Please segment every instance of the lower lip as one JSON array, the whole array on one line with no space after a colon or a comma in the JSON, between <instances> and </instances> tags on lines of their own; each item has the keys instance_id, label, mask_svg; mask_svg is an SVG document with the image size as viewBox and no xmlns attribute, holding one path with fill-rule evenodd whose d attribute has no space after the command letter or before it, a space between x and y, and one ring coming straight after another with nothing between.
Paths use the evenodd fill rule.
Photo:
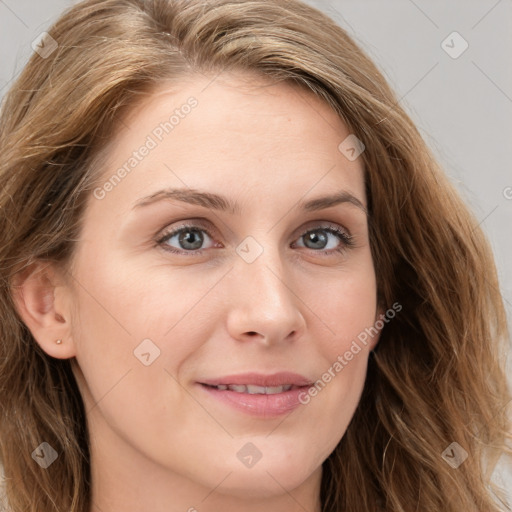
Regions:
<instances>
[{"instance_id":1,"label":"lower lip","mask_svg":"<svg viewBox=\"0 0 512 512\"><path fill-rule=\"evenodd\" d=\"M265 418L274 417L290 413L300 405L299 396L307 390L309 386L304 386L279 393L269 395L241 393L228 390L221 390L201 384L201 388L214 398L248 414Z\"/></svg>"}]
</instances>

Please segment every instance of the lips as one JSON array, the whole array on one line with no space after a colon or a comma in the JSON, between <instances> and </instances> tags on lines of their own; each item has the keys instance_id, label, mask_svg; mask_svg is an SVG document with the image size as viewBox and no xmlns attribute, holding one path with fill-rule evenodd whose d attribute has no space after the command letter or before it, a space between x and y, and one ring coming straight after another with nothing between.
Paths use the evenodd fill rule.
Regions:
<instances>
[{"instance_id":1,"label":"lips","mask_svg":"<svg viewBox=\"0 0 512 512\"><path fill-rule=\"evenodd\" d=\"M313 384L311 380L299 374L288 372L281 372L269 375L250 373L228 376L215 379L208 379L199 383L202 389L207 392L208 396L224 404L250 415L266 418L275 417L292 411L301 404L298 396Z\"/></svg>"}]
</instances>

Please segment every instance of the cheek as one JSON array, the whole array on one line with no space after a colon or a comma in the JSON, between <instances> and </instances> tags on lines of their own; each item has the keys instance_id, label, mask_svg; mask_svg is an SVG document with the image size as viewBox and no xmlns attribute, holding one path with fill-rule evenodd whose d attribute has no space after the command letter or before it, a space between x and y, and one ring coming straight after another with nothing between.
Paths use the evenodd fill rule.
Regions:
<instances>
[{"instance_id":1,"label":"cheek","mask_svg":"<svg viewBox=\"0 0 512 512\"><path fill-rule=\"evenodd\" d=\"M205 289L215 282L215 275L210 278L194 277L180 269L129 264L121 256L115 261L103 260L83 265L77 272L85 286L79 288L79 300L80 324L87 327L87 335L93 343L110 336L109 346L113 349L117 348L124 352L128 349L133 350L144 338L151 338L157 344L167 337L185 321L205 296Z\"/></svg>"},{"instance_id":2,"label":"cheek","mask_svg":"<svg viewBox=\"0 0 512 512\"><path fill-rule=\"evenodd\" d=\"M168 429L176 417L176 411L183 411L181 418L182 429L195 430L187 422L195 403L187 396L174 378L183 362L196 351L202 337L195 331L193 308L204 294L204 287L190 283L183 294L187 281L184 274L159 271L146 271L122 264L110 265L104 260L78 267L77 274L83 284L78 291L78 317L74 334L77 338L77 361L85 380L82 392L93 421L101 422L98 417L103 416L109 425L118 432L124 432L128 438L144 443L143 433L152 432L156 441L170 435Z\"/></svg>"},{"instance_id":3,"label":"cheek","mask_svg":"<svg viewBox=\"0 0 512 512\"><path fill-rule=\"evenodd\" d=\"M376 342L380 333L375 328L377 311L376 282L371 256L369 254L357 260L357 265L350 271L342 271L330 280L323 280L324 285L321 292L309 295L313 311L321 321L316 322L317 327L311 332L317 354L321 355L323 366L318 369L320 373L314 387L301 398L311 409L311 417L325 417L325 411L330 411L330 420L321 426L326 439L340 439L347 427L357 407L363 389L366 376L368 356L372 344ZM327 452L335 446L328 445Z\"/></svg>"},{"instance_id":4,"label":"cheek","mask_svg":"<svg viewBox=\"0 0 512 512\"><path fill-rule=\"evenodd\" d=\"M325 354L332 363L339 354L350 348L351 342L368 328L374 325L377 313L377 297L376 278L371 255L369 250L361 253L343 268L328 276L316 276L303 284L299 293L306 297L313 314L320 320L319 324L323 324L326 335L317 337L325 350Z\"/></svg>"}]
</instances>

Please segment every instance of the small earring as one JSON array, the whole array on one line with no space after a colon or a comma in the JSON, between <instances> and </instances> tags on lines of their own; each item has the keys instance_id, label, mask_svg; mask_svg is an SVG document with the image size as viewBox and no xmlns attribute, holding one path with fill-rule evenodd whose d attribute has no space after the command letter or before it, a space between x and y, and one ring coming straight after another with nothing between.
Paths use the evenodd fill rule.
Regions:
<instances>
[{"instance_id":1,"label":"small earring","mask_svg":"<svg viewBox=\"0 0 512 512\"><path fill-rule=\"evenodd\" d=\"M62 339L58 339L57 341L56 339L56 344L62 344Z\"/></svg>"}]
</instances>

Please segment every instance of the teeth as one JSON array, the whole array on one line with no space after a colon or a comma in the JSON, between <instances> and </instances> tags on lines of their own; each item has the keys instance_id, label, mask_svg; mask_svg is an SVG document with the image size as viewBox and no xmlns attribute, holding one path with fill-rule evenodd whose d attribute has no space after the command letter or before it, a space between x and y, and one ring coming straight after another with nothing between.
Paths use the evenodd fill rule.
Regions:
<instances>
[{"instance_id":1,"label":"teeth","mask_svg":"<svg viewBox=\"0 0 512 512\"><path fill-rule=\"evenodd\" d=\"M264 387L253 385L248 385L246 386L247 390L247 393L252 394L266 394L266 388Z\"/></svg>"},{"instance_id":2,"label":"teeth","mask_svg":"<svg viewBox=\"0 0 512 512\"><path fill-rule=\"evenodd\" d=\"M281 393L290 390L292 387L292 385L287 385L271 387L258 386L254 385L217 385L216 388L220 390L228 390L240 393L255 394L266 394L268 395Z\"/></svg>"},{"instance_id":3,"label":"teeth","mask_svg":"<svg viewBox=\"0 0 512 512\"><path fill-rule=\"evenodd\" d=\"M229 384L228 389L234 391L241 393L245 393L247 390L246 386L244 385L230 385Z\"/></svg>"},{"instance_id":4,"label":"teeth","mask_svg":"<svg viewBox=\"0 0 512 512\"><path fill-rule=\"evenodd\" d=\"M293 386L289 385L283 385L285 386L271 387L267 387L266 390L266 394L271 394L280 393L284 391L288 391Z\"/></svg>"}]
</instances>

